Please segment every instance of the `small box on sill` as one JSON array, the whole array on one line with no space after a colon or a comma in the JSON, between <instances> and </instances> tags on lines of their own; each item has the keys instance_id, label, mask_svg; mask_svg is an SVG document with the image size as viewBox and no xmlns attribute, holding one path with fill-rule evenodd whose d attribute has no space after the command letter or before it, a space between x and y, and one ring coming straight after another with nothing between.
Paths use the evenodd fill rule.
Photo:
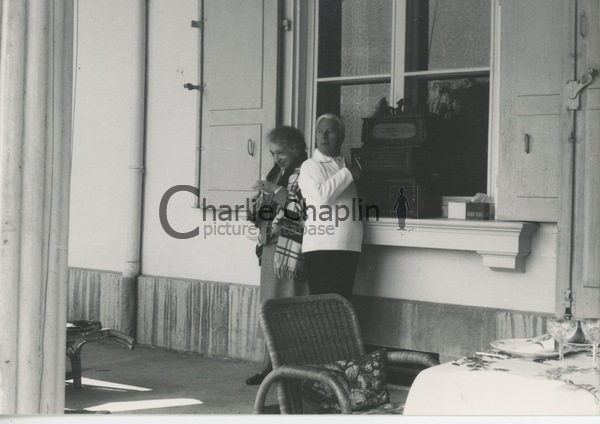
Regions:
<instances>
[{"instance_id":1,"label":"small box on sill","mask_svg":"<svg viewBox=\"0 0 600 424\"><path fill-rule=\"evenodd\" d=\"M466 220L490 220L490 203L484 202L470 202L466 204Z\"/></svg>"},{"instance_id":2,"label":"small box on sill","mask_svg":"<svg viewBox=\"0 0 600 424\"><path fill-rule=\"evenodd\" d=\"M466 219L466 208L467 202L448 202L448 218L457 219Z\"/></svg>"}]
</instances>

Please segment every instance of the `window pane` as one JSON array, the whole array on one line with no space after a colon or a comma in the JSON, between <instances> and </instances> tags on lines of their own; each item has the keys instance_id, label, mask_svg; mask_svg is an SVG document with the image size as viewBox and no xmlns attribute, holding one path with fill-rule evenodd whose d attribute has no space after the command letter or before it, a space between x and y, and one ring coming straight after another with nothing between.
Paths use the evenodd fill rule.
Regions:
<instances>
[{"instance_id":1,"label":"window pane","mask_svg":"<svg viewBox=\"0 0 600 424\"><path fill-rule=\"evenodd\" d=\"M490 34L491 6L489 1L481 0L407 0L406 71L417 71L451 69L461 69L475 67L489 67L490 51Z\"/></svg>"},{"instance_id":2,"label":"window pane","mask_svg":"<svg viewBox=\"0 0 600 424\"><path fill-rule=\"evenodd\" d=\"M350 161L350 149L356 147L361 147L362 118L373 116L381 102L382 98L389 99L390 89L390 84L386 83L355 85L349 85L343 86L322 83L318 85L317 116L327 113L332 113L340 115L343 118L346 125L346 135L344 144L342 146L342 154Z\"/></svg>"},{"instance_id":3,"label":"window pane","mask_svg":"<svg viewBox=\"0 0 600 424\"><path fill-rule=\"evenodd\" d=\"M447 196L471 196L479 192L486 193L487 183L489 93L489 77L474 78L434 79L420 79L413 77L406 80L406 95L416 104L442 117L441 123L443 136L438 152L440 174L437 178L440 194Z\"/></svg>"},{"instance_id":4,"label":"window pane","mask_svg":"<svg viewBox=\"0 0 600 424\"><path fill-rule=\"evenodd\" d=\"M318 77L359 76L359 75L388 74L391 70L392 0L321 0L319 11L319 40Z\"/></svg>"}]
</instances>

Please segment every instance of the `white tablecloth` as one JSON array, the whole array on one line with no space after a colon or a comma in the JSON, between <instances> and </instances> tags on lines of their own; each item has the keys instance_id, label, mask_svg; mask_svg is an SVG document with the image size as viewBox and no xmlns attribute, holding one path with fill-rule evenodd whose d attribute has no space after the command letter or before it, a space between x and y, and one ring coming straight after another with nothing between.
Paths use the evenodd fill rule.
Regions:
<instances>
[{"instance_id":1,"label":"white tablecloth","mask_svg":"<svg viewBox=\"0 0 600 424\"><path fill-rule=\"evenodd\" d=\"M589 353L581 352L566 357L564 366L556 359L537 361L520 358L500 358L478 354L424 370L418 375L409 392L404 413L408 415L600 415L600 375L590 373L592 359Z\"/></svg>"}]
</instances>

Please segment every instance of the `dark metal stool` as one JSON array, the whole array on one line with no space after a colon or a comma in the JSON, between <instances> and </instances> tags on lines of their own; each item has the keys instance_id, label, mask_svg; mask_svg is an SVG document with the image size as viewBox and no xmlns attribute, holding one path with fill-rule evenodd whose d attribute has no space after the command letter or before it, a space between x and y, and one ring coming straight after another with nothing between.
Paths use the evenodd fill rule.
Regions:
<instances>
[{"instance_id":1,"label":"dark metal stool","mask_svg":"<svg viewBox=\"0 0 600 424\"><path fill-rule=\"evenodd\" d=\"M86 343L109 339L114 341L126 347L131 351L135 346L135 339L119 331L107 328L103 328L99 321L78 320L67 323L66 354L70 360L71 364L71 372L66 373L65 379L73 379L74 387L78 388L82 388L81 375L81 352L82 348Z\"/></svg>"}]
</instances>

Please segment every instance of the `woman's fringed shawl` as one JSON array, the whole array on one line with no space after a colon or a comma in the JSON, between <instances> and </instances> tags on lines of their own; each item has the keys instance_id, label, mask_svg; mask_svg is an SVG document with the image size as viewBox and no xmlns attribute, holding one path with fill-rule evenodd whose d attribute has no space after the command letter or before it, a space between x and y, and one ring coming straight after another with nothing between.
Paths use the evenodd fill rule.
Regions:
<instances>
[{"instance_id":1,"label":"woman's fringed shawl","mask_svg":"<svg viewBox=\"0 0 600 424\"><path fill-rule=\"evenodd\" d=\"M267 241L275 234L278 238L274 258L274 271L279 278L285 278L295 282L305 282L305 273L304 258L302 254L302 244L304 217L304 201L298 186L298 180L301 163L307 158L303 156L292 170L286 172L277 183L287 189L288 194L285 205L278 205L271 225L267 227ZM281 170L276 165L267 176L267 180L274 181ZM258 210L264 205L264 197L261 191L256 200ZM259 243L256 250L260 260L262 253L262 247ZM253 220L257 223L258 217L256 213Z\"/></svg>"},{"instance_id":2,"label":"woman's fringed shawl","mask_svg":"<svg viewBox=\"0 0 600 424\"><path fill-rule=\"evenodd\" d=\"M304 224L303 207L303 199L298 184L298 180L300 168L298 167L293 169L288 179L287 186L288 196L285 205L278 208L272 225L273 233L278 234L278 239L274 257L275 274L280 278L285 278L297 282L302 282L305 278L305 273L304 258L302 254L303 222Z\"/></svg>"}]
</instances>

